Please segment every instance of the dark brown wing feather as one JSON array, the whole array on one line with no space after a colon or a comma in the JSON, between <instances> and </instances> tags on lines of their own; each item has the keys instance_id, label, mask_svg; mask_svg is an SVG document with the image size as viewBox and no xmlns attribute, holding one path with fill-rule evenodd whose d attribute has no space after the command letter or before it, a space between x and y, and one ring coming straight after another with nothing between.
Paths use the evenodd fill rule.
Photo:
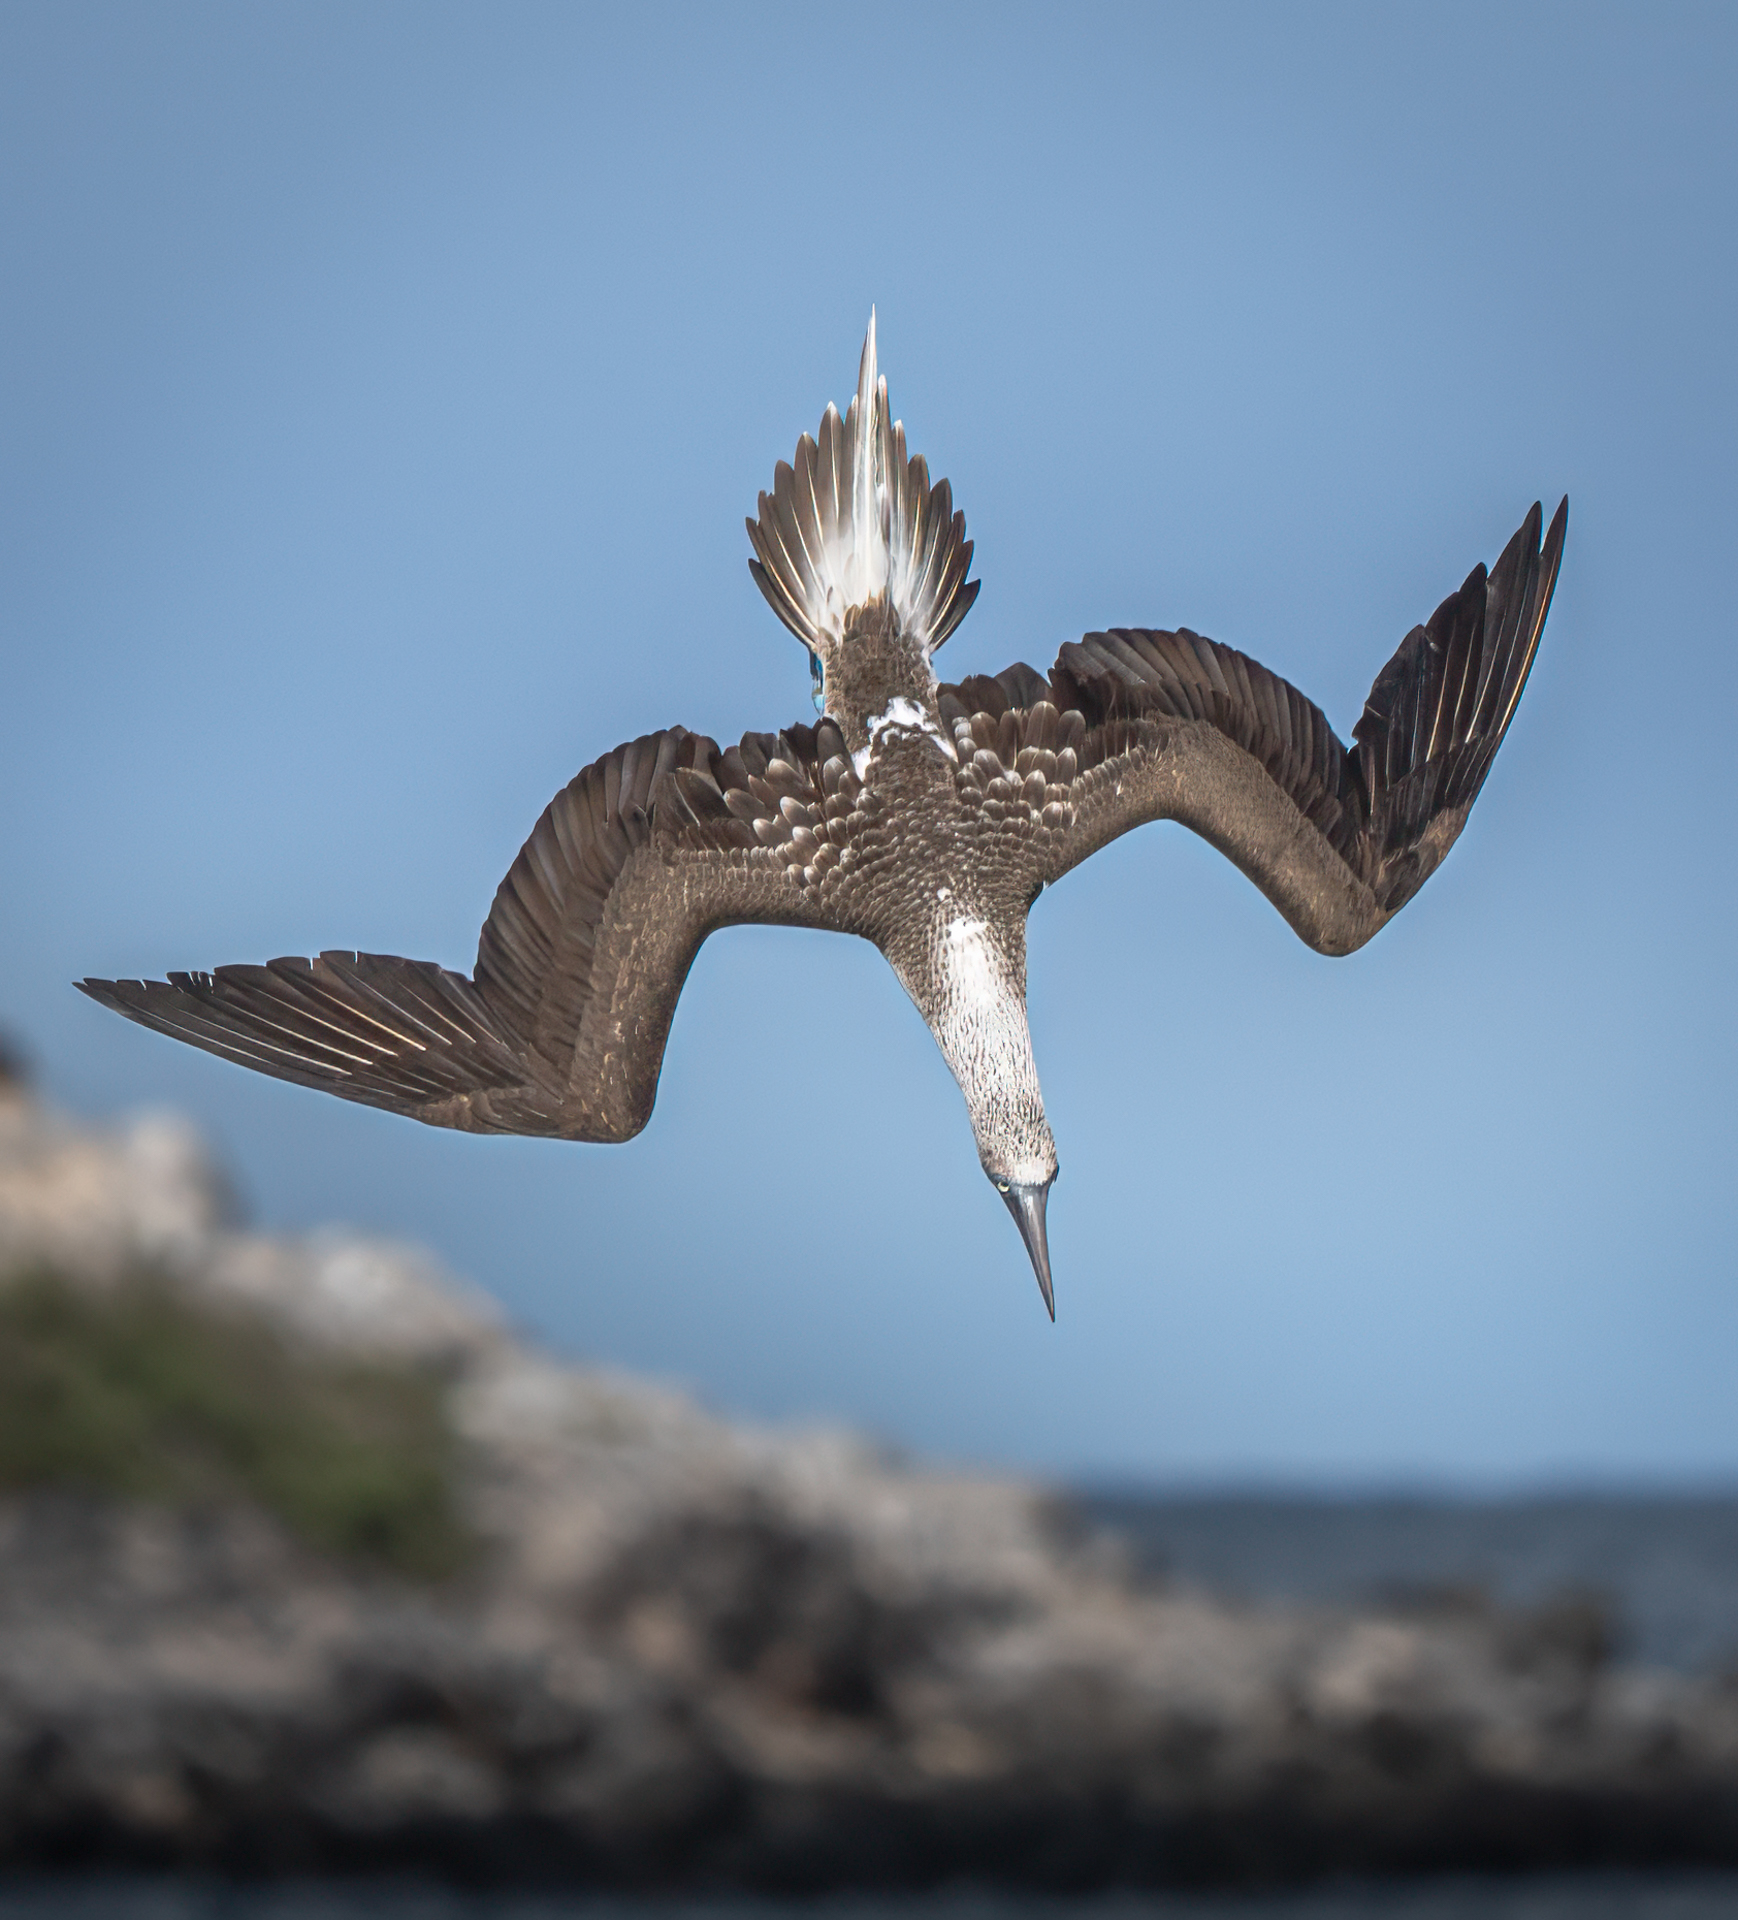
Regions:
<instances>
[{"instance_id":1,"label":"dark brown wing feather","mask_svg":"<svg viewBox=\"0 0 1738 1920\"><path fill-rule=\"evenodd\" d=\"M1119 834L1150 819L1177 818L1222 848L1262 887L1305 939L1325 951L1346 952L1366 940L1420 888L1458 836L1512 718L1537 650L1559 570L1567 518L1565 499L1541 543L1542 509L1536 504L1488 575L1481 563L1423 626L1412 629L1376 680L1348 749L1317 706L1258 662L1189 631L1111 630L1064 646L1047 681L1025 665L943 689L943 712L957 723L965 715L977 740L990 722L1015 728L1012 745L1055 738L1066 747L1053 766L1039 878L1052 880Z\"/></svg>"},{"instance_id":2,"label":"dark brown wing feather","mask_svg":"<svg viewBox=\"0 0 1738 1920\"><path fill-rule=\"evenodd\" d=\"M1536 655L1560 566L1568 516L1565 497L1540 547L1541 510L1537 503L1488 576L1480 565L1425 625L1412 630L1376 681L1353 735L1357 746L1348 757L1356 772L1365 812L1359 851L1380 904L1391 914L1413 896L1458 835L1513 718Z\"/></svg>"},{"instance_id":3,"label":"dark brown wing feather","mask_svg":"<svg viewBox=\"0 0 1738 1920\"><path fill-rule=\"evenodd\" d=\"M138 1022L263 1072L369 1104L402 1110L441 1102L481 1089L515 1089L526 1077L510 1041L469 979L432 964L373 954L326 952L314 960L282 957L263 966L231 965L212 973L179 972L160 982L84 980L80 990Z\"/></svg>"},{"instance_id":4,"label":"dark brown wing feather","mask_svg":"<svg viewBox=\"0 0 1738 1920\"><path fill-rule=\"evenodd\" d=\"M127 1017L261 1072L448 1127L602 1140L629 1138L650 1116L671 1015L700 942L720 925L755 920L828 925L826 909L795 831L820 812L845 750L836 729L825 723L755 736L722 753L711 739L674 728L627 744L585 769L548 806L500 887L481 936L474 979L398 956L333 952L146 981L85 980L81 990Z\"/></svg>"}]
</instances>

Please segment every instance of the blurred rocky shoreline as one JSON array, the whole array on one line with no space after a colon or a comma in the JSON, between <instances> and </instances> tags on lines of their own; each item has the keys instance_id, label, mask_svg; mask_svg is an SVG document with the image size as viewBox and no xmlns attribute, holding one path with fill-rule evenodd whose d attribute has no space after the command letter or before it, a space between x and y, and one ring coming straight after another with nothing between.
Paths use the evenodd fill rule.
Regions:
<instances>
[{"instance_id":1,"label":"blurred rocky shoreline","mask_svg":"<svg viewBox=\"0 0 1738 1920\"><path fill-rule=\"evenodd\" d=\"M316 1545L264 1503L238 1498L128 1498L60 1471L0 1480L0 1867L194 1866L247 1876L410 1867L474 1880L809 1890L972 1880L1039 1888L1275 1881L1326 1874L1738 1861L1738 1684L1614 1661L1593 1609L1257 1607L1138 1577L1117 1544L1050 1490L901 1463L847 1433L756 1430L719 1421L672 1390L551 1360L514 1337L491 1308L413 1251L334 1233L291 1242L244 1231L198 1138L171 1118L104 1133L58 1119L16 1083L0 1084L0 1275L49 1275L99 1306L149 1277L197 1312L264 1325L284 1348L433 1381L450 1431L453 1497L471 1548L444 1572L420 1575Z\"/></svg>"}]
</instances>

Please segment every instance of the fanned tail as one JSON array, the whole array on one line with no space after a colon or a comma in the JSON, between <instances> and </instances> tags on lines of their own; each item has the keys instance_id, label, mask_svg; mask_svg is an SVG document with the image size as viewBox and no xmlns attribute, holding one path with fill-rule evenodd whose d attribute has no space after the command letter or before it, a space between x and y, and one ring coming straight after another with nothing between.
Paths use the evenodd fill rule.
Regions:
<instances>
[{"instance_id":1,"label":"fanned tail","mask_svg":"<svg viewBox=\"0 0 1738 1920\"><path fill-rule=\"evenodd\" d=\"M814 652L823 654L843 639L853 612L885 599L903 631L932 653L952 634L977 596L979 583L967 579L973 549L945 478L931 487L924 457L908 456L903 424L890 419L885 379L878 374L873 310L860 362L858 389L843 420L829 403L816 438L801 436L793 464L777 463L773 492L759 494L759 517L746 522L755 557L748 563L757 583L782 622Z\"/></svg>"}]
</instances>

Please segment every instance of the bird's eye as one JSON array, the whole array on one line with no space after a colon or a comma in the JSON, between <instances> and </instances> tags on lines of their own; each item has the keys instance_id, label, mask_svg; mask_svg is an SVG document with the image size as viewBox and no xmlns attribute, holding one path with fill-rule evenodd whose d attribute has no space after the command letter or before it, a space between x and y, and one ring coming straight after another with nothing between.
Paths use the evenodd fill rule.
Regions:
<instances>
[{"instance_id":1,"label":"bird's eye","mask_svg":"<svg viewBox=\"0 0 1738 1920\"><path fill-rule=\"evenodd\" d=\"M1004 1180L997 1179L995 1183L996 1188L999 1193L1005 1195L1010 1192L1010 1183Z\"/></svg>"}]
</instances>

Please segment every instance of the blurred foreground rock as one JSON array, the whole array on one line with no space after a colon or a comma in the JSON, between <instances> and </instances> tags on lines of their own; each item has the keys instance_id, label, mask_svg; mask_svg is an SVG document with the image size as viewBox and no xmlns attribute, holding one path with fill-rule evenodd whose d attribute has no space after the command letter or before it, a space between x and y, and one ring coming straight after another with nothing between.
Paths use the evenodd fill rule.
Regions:
<instances>
[{"instance_id":1,"label":"blurred foreground rock","mask_svg":"<svg viewBox=\"0 0 1738 1920\"><path fill-rule=\"evenodd\" d=\"M103 1137L54 1120L14 1086L0 1086L0 1271L46 1262L101 1290L146 1262L195 1298L267 1314L297 1339L441 1368L464 1447L466 1507L484 1551L468 1573L440 1587L396 1583L313 1556L257 1511L171 1512L42 1488L0 1497L0 1864L191 1863L253 1874L410 1865L472 1877L805 1889L973 1877L1034 1886L1275 1879L1325 1872L1738 1859L1738 1690L1609 1664L1587 1608L1516 1618L1476 1607L1386 1615L1238 1606L1134 1582L1110 1545L1071 1530L1067 1505L1029 1486L914 1470L843 1434L755 1432L713 1420L675 1392L542 1359L511 1338L489 1307L410 1252L335 1234L296 1244L239 1231L197 1139L170 1120Z\"/></svg>"}]
</instances>

